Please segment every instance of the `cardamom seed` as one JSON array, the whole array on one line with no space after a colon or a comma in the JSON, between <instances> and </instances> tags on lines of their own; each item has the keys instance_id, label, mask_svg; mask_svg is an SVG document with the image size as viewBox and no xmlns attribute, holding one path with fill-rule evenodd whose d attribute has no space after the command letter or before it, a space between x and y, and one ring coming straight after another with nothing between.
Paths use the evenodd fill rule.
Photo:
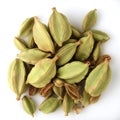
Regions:
<instances>
[{"instance_id":1,"label":"cardamom seed","mask_svg":"<svg viewBox=\"0 0 120 120\"><path fill-rule=\"evenodd\" d=\"M38 89L30 85L29 88L29 94L30 96L34 96L38 91Z\"/></svg>"}]
</instances>

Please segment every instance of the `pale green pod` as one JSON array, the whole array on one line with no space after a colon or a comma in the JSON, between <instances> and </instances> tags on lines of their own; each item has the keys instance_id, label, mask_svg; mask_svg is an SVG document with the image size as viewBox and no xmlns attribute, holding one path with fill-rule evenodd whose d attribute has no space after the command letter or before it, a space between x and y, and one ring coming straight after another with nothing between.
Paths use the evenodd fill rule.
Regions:
<instances>
[{"instance_id":1,"label":"pale green pod","mask_svg":"<svg viewBox=\"0 0 120 120\"><path fill-rule=\"evenodd\" d=\"M16 37L14 39L14 43L17 49L21 50L22 51L27 50L28 49L26 44L24 40L20 38Z\"/></svg>"},{"instance_id":2,"label":"pale green pod","mask_svg":"<svg viewBox=\"0 0 120 120\"><path fill-rule=\"evenodd\" d=\"M26 20L22 23L19 33L18 37L19 36L20 37L24 37L28 35L32 30L34 23L34 17L29 18L25 19Z\"/></svg>"},{"instance_id":3,"label":"pale green pod","mask_svg":"<svg viewBox=\"0 0 120 120\"><path fill-rule=\"evenodd\" d=\"M101 94L106 88L110 80L111 76L111 70L109 64L109 60L107 59L105 59L105 61L96 66L97 67L93 69L89 75L86 80L85 87L86 92L90 94L91 96L95 97L101 95Z\"/></svg>"},{"instance_id":4,"label":"pale green pod","mask_svg":"<svg viewBox=\"0 0 120 120\"><path fill-rule=\"evenodd\" d=\"M62 101L58 99L53 97L50 97L48 98L40 104L39 109L40 111L47 114L48 113L54 112L59 106L61 102Z\"/></svg>"},{"instance_id":5,"label":"pale green pod","mask_svg":"<svg viewBox=\"0 0 120 120\"><path fill-rule=\"evenodd\" d=\"M12 61L9 67L8 72L8 79L9 85L13 92L15 92L17 96L16 99L19 100L21 96L25 91L27 87L25 83L26 79L25 80L26 76L26 73L24 64L21 60L17 59L16 59Z\"/></svg>"},{"instance_id":6,"label":"pale green pod","mask_svg":"<svg viewBox=\"0 0 120 120\"><path fill-rule=\"evenodd\" d=\"M62 87L64 85L64 81L58 78L55 78L53 81L54 85L57 87Z\"/></svg>"},{"instance_id":7,"label":"pale green pod","mask_svg":"<svg viewBox=\"0 0 120 120\"><path fill-rule=\"evenodd\" d=\"M72 36L76 38L80 38L81 37L81 33L79 32L78 28L74 27L76 26L71 26L72 30Z\"/></svg>"},{"instance_id":8,"label":"pale green pod","mask_svg":"<svg viewBox=\"0 0 120 120\"><path fill-rule=\"evenodd\" d=\"M74 43L78 41L75 39L69 39L68 41L64 42L64 45L70 43Z\"/></svg>"},{"instance_id":9,"label":"pale green pod","mask_svg":"<svg viewBox=\"0 0 120 120\"><path fill-rule=\"evenodd\" d=\"M89 105L90 104L90 100L91 96L85 91L83 91L83 93L81 97L80 101L83 107L84 106L85 107Z\"/></svg>"},{"instance_id":10,"label":"pale green pod","mask_svg":"<svg viewBox=\"0 0 120 120\"><path fill-rule=\"evenodd\" d=\"M59 58L56 63L58 66L64 65L66 63L71 60L75 53L78 45L81 43L79 42L75 42L77 43L70 43L66 44L61 48L57 51L56 56L60 57Z\"/></svg>"},{"instance_id":11,"label":"pale green pod","mask_svg":"<svg viewBox=\"0 0 120 120\"><path fill-rule=\"evenodd\" d=\"M34 48L35 44L33 37L33 33L30 33L28 36L27 42L26 43L29 49L30 48Z\"/></svg>"},{"instance_id":12,"label":"pale green pod","mask_svg":"<svg viewBox=\"0 0 120 120\"><path fill-rule=\"evenodd\" d=\"M96 62L100 56L101 50L101 42L98 42L93 52L93 58Z\"/></svg>"},{"instance_id":13,"label":"pale green pod","mask_svg":"<svg viewBox=\"0 0 120 120\"><path fill-rule=\"evenodd\" d=\"M64 87L59 87L53 86L53 92L57 95L59 99L63 99Z\"/></svg>"},{"instance_id":14,"label":"pale green pod","mask_svg":"<svg viewBox=\"0 0 120 120\"><path fill-rule=\"evenodd\" d=\"M72 32L71 26L68 21L66 17L66 16L61 13L59 13L56 9L56 8L51 9L53 10L53 12L49 19L49 23L48 24L50 32L56 43L60 46L62 46L63 42L67 41L71 36Z\"/></svg>"},{"instance_id":15,"label":"pale green pod","mask_svg":"<svg viewBox=\"0 0 120 120\"><path fill-rule=\"evenodd\" d=\"M48 31L45 25L39 21L37 17L33 18L35 19L35 23L33 27L33 34L34 40L37 45L39 49L47 52L51 52L54 53L55 52L53 43L49 33L48 32Z\"/></svg>"},{"instance_id":16,"label":"pale green pod","mask_svg":"<svg viewBox=\"0 0 120 120\"><path fill-rule=\"evenodd\" d=\"M42 51L41 51L37 48L32 48L34 49L30 49L22 51L21 53L16 56L20 57L18 58L25 62L29 64L33 64L33 65L37 63L38 61L47 57L51 56L51 54L50 53L46 53Z\"/></svg>"},{"instance_id":17,"label":"pale green pod","mask_svg":"<svg viewBox=\"0 0 120 120\"><path fill-rule=\"evenodd\" d=\"M89 68L90 67L86 67L83 71L84 72L82 72L78 75L72 78L66 79L65 78L65 82L72 84L81 82L85 77L88 72Z\"/></svg>"},{"instance_id":18,"label":"pale green pod","mask_svg":"<svg viewBox=\"0 0 120 120\"><path fill-rule=\"evenodd\" d=\"M89 36L83 37L80 39L81 43L81 44L77 49L75 57L77 60L83 61L87 59L90 55L93 49L94 45L94 40L91 32L89 32L88 35Z\"/></svg>"},{"instance_id":19,"label":"pale green pod","mask_svg":"<svg viewBox=\"0 0 120 120\"><path fill-rule=\"evenodd\" d=\"M95 24L96 22L97 17L96 13L96 9L93 10L89 12L88 12L83 21L82 26L82 31L84 32L91 29Z\"/></svg>"},{"instance_id":20,"label":"pale green pod","mask_svg":"<svg viewBox=\"0 0 120 120\"><path fill-rule=\"evenodd\" d=\"M74 101L69 97L67 93L66 93L63 100L62 107L63 111L65 112L65 116L68 116L68 113L72 111L74 105Z\"/></svg>"},{"instance_id":21,"label":"pale green pod","mask_svg":"<svg viewBox=\"0 0 120 120\"><path fill-rule=\"evenodd\" d=\"M99 30L92 30L93 36L96 41L104 41L102 42L109 40L110 38L106 33Z\"/></svg>"},{"instance_id":22,"label":"pale green pod","mask_svg":"<svg viewBox=\"0 0 120 120\"><path fill-rule=\"evenodd\" d=\"M57 73L57 77L65 80L71 79L78 76L78 75L83 74L83 72L89 71L88 70L89 65L81 62L79 61L73 61L75 62L71 62L66 64L58 69Z\"/></svg>"},{"instance_id":23,"label":"pale green pod","mask_svg":"<svg viewBox=\"0 0 120 120\"><path fill-rule=\"evenodd\" d=\"M53 59L47 58L45 58L36 63L35 65L32 69L28 75L26 83L28 83L37 88L41 88L47 85L56 74L56 63L55 63L58 58L59 57L54 57Z\"/></svg>"},{"instance_id":24,"label":"pale green pod","mask_svg":"<svg viewBox=\"0 0 120 120\"><path fill-rule=\"evenodd\" d=\"M25 111L29 114L33 116L34 116L34 114L36 110L36 105L32 98L27 96L24 96L22 99L22 104Z\"/></svg>"}]
</instances>

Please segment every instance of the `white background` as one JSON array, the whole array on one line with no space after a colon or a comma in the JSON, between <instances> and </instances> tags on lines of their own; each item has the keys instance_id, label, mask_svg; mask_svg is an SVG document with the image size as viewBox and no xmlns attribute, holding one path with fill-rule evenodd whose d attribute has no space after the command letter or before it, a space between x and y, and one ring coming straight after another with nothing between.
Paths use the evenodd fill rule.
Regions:
<instances>
[{"instance_id":1,"label":"white background","mask_svg":"<svg viewBox=\"0 0 120 120\"><path fill-rule=\"evenodd\" d=\"M120 0L0 0L0 120L4 119L5 120L9 119L12 120L54 120L82 120L120 120ZM16 54L20 52L15 48L13 41L13 37L17 35L20 25L25 18L33 16L39 16L41 21L47 23L49 16L52 12L51 7L56 7L58 11L64 13L68 18L71 23L81 29L82 20L86 13L91 10L97 8L98 19L97 23L94 28L104 31L110 35L111 39L103 45L103 53L107 53L111 55L112 58L111 63L112 74L112 78L110 83L98 102L85 108L78 116L74 112L70 113L68 117L65 117L60 107L56 112L47 115L42 113L38 111L35 114L34 118L25 113L21 105L21 101L17 102L15 98L16 96L10 89L8 85L7 74L9 64L16 56ZM40 102L41 104L42 99L41 97L37 96L37 98L34 98L38 106Z\"/></svg>"}]
</instances>

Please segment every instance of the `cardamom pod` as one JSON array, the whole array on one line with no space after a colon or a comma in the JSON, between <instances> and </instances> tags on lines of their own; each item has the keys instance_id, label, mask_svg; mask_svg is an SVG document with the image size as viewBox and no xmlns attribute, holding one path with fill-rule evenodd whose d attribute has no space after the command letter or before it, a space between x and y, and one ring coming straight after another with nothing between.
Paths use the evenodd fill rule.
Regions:
<instances>
[{"instance_id":1,"label":"cardamom pod","mask_svg":"<svg viewBox=\"0 0 120 120\"><path fill-rule=\"evenodd\" d=\"M48 98L40 104L39 109L40 111L47 114L47 113L54 112L59 106L61 102L62 101L58 99L53 97L50 97Z\"/></svg>"},{"instance_id":2,"label":"cardamom pod","mask_svg":"<svg viewBox=\"0 0 120 120\"><path fill-rule=\"evenodd\" d=\"M81 44L77 49L75 57L77 60L83 61L87 59L90 55L93 49L94 45L94 40L92 34L92 32L89 32L88 35L89 36L83 37L80 39L81 43Z\"/></svg>"},{"instance_id":3,"label":"cardamom pod","mask_svg":"<svg viewBox=\"0 0 120 120\"><path fill-rule=\"evenodd\" d=\"M14 43L17 49L21 50L22 51L27 50L28 49L26 44L24 40L20 38L16 37L14 39Z\"/></svg>"},{"instance_id":4,"label":"cardamom pod","mask_svg":"<svg viewBox=\"0 0 120 120\"><path fill-rule=\"evenodd\" d=\"M33 27L33 34L34 40L40 50L42 50L46 52L50 52L54 53L55 52L53 43L49 33L48 32L48 31L45 25L39 21L37 17L34 17L35 21L35 23Z\"/></svg>"},{"instance_id":5,"label":"cardamom pod","mask_svg":"<svg viewBox=\"0 0 120 120\"><path fill-rule=\"evenodd\" d=\"M78 85L73 84L69 84L65 83L64 85L67 93L73 100L79 100L80 98L80 94L79 93L80 87L76 86Z\"/></svg>"},{"instance_id":6,"label":"cardamom pod","mask_svg":"<svg viewBox=\"0 0 120 120\"><path fill-rule=\"evenodd\" d=\"M56 78L53 80L54 85L57 87L62 87L64 85L64 81L60 80L62 79Z\"/></svg>"},{"instance_id":7,"label":"cardamom pod","mask_svg":"<svg viewBox=\"0 0 120 120\"><path fill-rule=\"evenodd\" d=\"M31 97L25 96L22 98L22 104L25 111L29 114L33 116L34 116L34 112L36 111L36 107L35 103Z\"/></svg>"},{"instance_id":8,"label":"cardamom pod","mask_svg":"<svg viewBox=\"0 0 120 120\"><path fill-rule=\"evenodd\" d=\"M32 30L34 23L34 17L29 18L25 19L26 20L22 23L19 33L18 37L19 36L20 37L24 37L28 35Z\"/></svg>"},{"instance_id":9,"label":"cardamom pod","mask_svg":"<svg viewBox=\"0 0 120 120\"><path fill-rule=\"evenodd\" d=\"M93 52L93 57L94 61L97 61L100 56L101 48L100 49L101 45L101 42L98 42Z\"/></svg>"},{"instance_id":10,"label":"cardamom pod","mask_svg":"<svg viewBox=\"0 0 120 120\"><path fill-rule=\"evenodd\" d=\"M70 39L66 41L66 43L65 41L63 45L70 43L74 43L78 41L79 40L74 39Z\"/></svg>"},{"instance_id":11,"label":"cardamom pod","mask_svg":"<svg viewBox=\"0 0 120 120\"><path fill-rule=\"evenodd\" d=\"M96 66L101 63L105 61L105 59L111 60L110 59L112 58L110 56L106 54L107 55L103 55L99 57L99 58L96 62Z\"/></svg>"},{"instance_id":12,"label":"cardamom pod","mask_svg":"<svg viewBox=\"0 0 120 120\"><path fill-rule=\"evenodd\" d=\"M55 63L58 58L57 56L52 59L48 58L45 58L36 63L34 67L32 69L28 75L26 83L28 83L37 88L41 88L47 85L55 75L56 73L56 65Z\"/></svg>"},{"instance_id":13,"label":"cardamom pod","mask_svg":"<svg viewBox=\"0 0 120 120\"><path fill-rule=\"evenodd\" d=\"M82 76L84 71L87 75L87 72L89 68L88 66L90 65L83 63L79 61L75 61L73 62L68 63L63 66L59 68L58 69L57 73L57 77L65 80L74 78L75 77L81 74L82 74ZM83 78L84 78L85 75L84 73L84 76L80 77Z\"/></svg>"},{"instance_id":14,"label":"cardamom pod","mask_svg":"<svg viewBox=\"0 0 120 120\"><path fill-rule=\"evenodd\" d=\"M20 57L18 58L25 62L29 64L33 64L33 65L37 63L38 61L47 57L51 56L51 54L50 53L46 53L42 51L37 48L32 48L34 49L28 49L23 51L19 54L16 56Z\"/></svg>"},{"instance_id":15,"label":"cardamom pod","mask_svg":"<svg viewBox=\"0 0 120 120\"><path fill-rule=\"evenodd\" d=\"M71 26L68 21L66 17L66 16L61 13L59 13L56 9L56 8L51 9L53 10L53 12L49 19L49 23L48 24L50 32L52 36L56 43L60 46L62 46L63 42L67 41L71 36L72 32Z\"/></svg>"},{"instance_id":16,"label":"cardamom pod","mask_svg":"<svg viewBox=\"0 0 120 120\"><path fill-rule=\"evenodd\" d=\"M110 38L106 33L99 30L92 30L93 36L96 41L102 41L103 42L109 40Z\"/></svg>"},{"instance_id":17,"label":"cardamom pod","mask_svg":"<svg viewBox=\"0 0 120 120\"><path fill-rule=\"evenodd\" d=\"M72 30L72 36L75 38L80 38L81 37L81 33L79 31L75 26L71 26Z\"/></svg>"},{"instance_id":18,"label":"cardamom pod","mask_svg":"<svg viewBox=\"0 0 120 120\"><path fill-rule=\"evenodd\" d=\"M83 21L82 26L82 31L84 32L91 29L95 24L96 22L97 17L96 13L96 9L93 10L89 11L91 12L88 12Z\"/></svg>"},{"instance_id":19,"label":"cardamom pod","mask_svg":"<svg viewBox=\"0 0 120 120\"><path fill-rule=\"evenodd\" d=\"M107 57L103 63L101 63L94 68L89 75L86 80L85 88L86 92L90 94L91 96L95 97L101 95L102 92L104 91L108 84L110 80L111 76L111 70L109 64L109 59L108 61Z\"/></svg>"},{"instance_id":20,"label":"cardamom pod","mask_svg":"<svg viewBox=\"0 0 120 120\"><path fill-rule=\"evenodd\" d=\"M27 42L26 43L29 49L30 48L34 48L35 44L33 37L33 33L30 33L28 36Z\"/></svg>"},{"instance_id":21,"label":"cardamom pod","mask_svg":"<svg viewBox=\"0 0 120 120\"><path fill-rule=\"evenodd\" d=\"M59 58L56 63L58 66L64 65L66 63L71 60L75 53L78 45L80 45L80 41L79 41L75 43L70 43L66 44L58 50L56 54Z\"/></svg>"},{"instance_id":22,"label":"cardamom pod","mask_svg":"<svg viewBox=\"0 0 120 120\"><path fill-rule=\"evenodd\" d=\"M17 59L16 59L12 61L9 67L8 72L8 79L9 85L12 91L14 91L16 93L17 97L16 99L19 100L22 94L26 91L27 85L25 84L26 78L26 73L24 64L21 60Z\"/></svg>"},{"instance_id":23,"label":"cardamom pod","mask_svg":"<svg viewBox=\"0 0 120 120\"><path fill-rule=\"evenodd\" d=\"M89 105L90 104L90 100L91 96L84 90L82 95L80 101L83 107L84 106L85 107Z\"/></svg>"},{"instance_id":24,"label":"cardamom pod","mask_svg":"<svg viewBox=\"0 0 120 120\"><path fill-rule=\"evenodd\" d=\"M68 97L70 96L66 93L64 96L63 103L62 104L62 108L65 113L65 116L68 116L68 113L72 111L74 105L74 101L70 98L72 97Z\"/></svg>"}]
</instances>

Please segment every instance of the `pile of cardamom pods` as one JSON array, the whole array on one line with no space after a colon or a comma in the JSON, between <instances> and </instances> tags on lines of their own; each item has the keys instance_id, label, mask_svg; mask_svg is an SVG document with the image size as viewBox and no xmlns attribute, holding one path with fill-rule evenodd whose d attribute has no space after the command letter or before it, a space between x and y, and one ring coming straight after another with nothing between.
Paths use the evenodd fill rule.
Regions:
<instances>
[{"instance_id":1,"label":"pile of cardamom pods","mask_svg":"<svg viewBox=\"0 0 120 120\"><path fill-rule=\"evenodd\" d=\"M22 99L22 104L25 111L29 114L33 116L35 112L37 107L34 100L32 98L36 93L46 98L39 106L39 110L44 113L49 113L55 111L60 105L67 116L73 109L78 114L83 108L92 103L96 103L107 86L110 80L111 76L111 72L109 64L111 57L106 54L101 56L101 45L109 39L109 36L105 33L99 30L94 30L91 28L95 25L97 17L96 13L96 9L89 11L83 20L81 33L79 29L70 24L70 23L65 15L57 11L56 8L52 8L52 13L48 21L48 26L41 22L38 17L34 17L28 18L22 23L19 33L14 39L15 46L21 51L18 53L16 58L12 61L9 67L8 74L8 79L10 88L14 91L17 96L17 100Z\"/></svg>"}]
</instances>

